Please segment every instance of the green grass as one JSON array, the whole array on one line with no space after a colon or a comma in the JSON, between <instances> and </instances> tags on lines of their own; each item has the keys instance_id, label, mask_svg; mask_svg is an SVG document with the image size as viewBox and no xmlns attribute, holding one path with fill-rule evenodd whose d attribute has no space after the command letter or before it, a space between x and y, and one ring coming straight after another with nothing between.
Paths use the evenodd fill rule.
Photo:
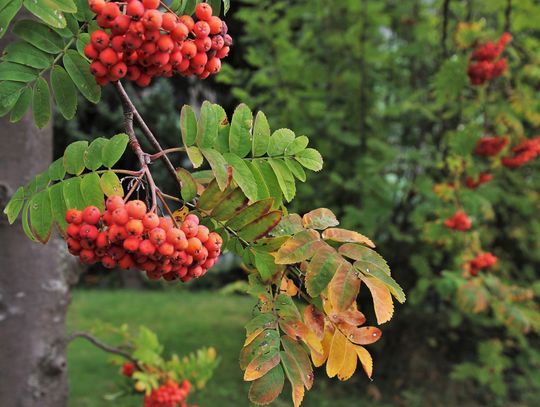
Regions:
<instances>
[{"instance_id":1,"label":"green grass","mask_svg":"<svg viewBox=\"0 0 540 407\"><path fill-rule=\"evenodd\" d=\"M101 322L118 326L126 322L134 327L145 325L157 333L167 353L185 354L205 346L214 346L221 357L221 363L206 388L190 397L190 403L197 403L202 407L230 407L253 406L246 397L250 385L242 381L242 373L238 365L238 355L244 340L244 324L249 320L254 304L253 298L237 296L227 296L209 292L187 292L129 291L74 291L68 318L68 330L89 330ZM130 407L142 405L142 397L137 395L124 396L111 401L105 399L103 395L115 393L125 385L125 380L118 372L118 368L108 363L110 356L82 339L77 339L68 348L68 358L71 407ZM303 405L307 407L333 407L368 406L370 402L360 397L364 388L357 379L349 383L324 380L318 371L318 377L312 390L307 394ZM290 389L285 386L285 392L272 406L278 407L290 406ZM360 381L365 383L367 379L363 376Z\"/></svg>"}]
</instances>

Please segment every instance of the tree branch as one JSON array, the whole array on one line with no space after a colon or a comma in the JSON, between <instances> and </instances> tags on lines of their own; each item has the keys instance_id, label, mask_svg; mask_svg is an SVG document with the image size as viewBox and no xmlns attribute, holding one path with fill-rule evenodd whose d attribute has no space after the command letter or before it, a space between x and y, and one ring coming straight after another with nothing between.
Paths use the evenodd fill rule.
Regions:
<instances>
[{"instance_id":1,"label":"tree branch","mask_svg":"<svg viewBox=\"0 0 540 407\"><path fill-rule=\"evenodd\" d=\"M129 353L118 348L113 347L102 342L91 334L87 332L82 331L74 332L66 338L66 343L70 343L72 341L77 338L81 338L85 339L91 343L95 346L104 351L110 353L123 357L131 362L140 370L142 370L137 360L132 357Z\"/></svg>"},{"instance_id":2,"label":"tree branch","mask_svg":"<svg viewBox=\"0 0 540 407\"><path fill-rule=\"evenodd\" d=\"M157 151L158 153L162 153L164 151L159 142L153 134L135 107L121 83L118 81L113 84L122 101L125 110L127 109L133 114L133 118L136 120L142 131L144 136ZM180 184L180 182L176 174L176 171L170 160L165 153L159 157L164 163L171 176Z\"/></svg>"}]
</instances>

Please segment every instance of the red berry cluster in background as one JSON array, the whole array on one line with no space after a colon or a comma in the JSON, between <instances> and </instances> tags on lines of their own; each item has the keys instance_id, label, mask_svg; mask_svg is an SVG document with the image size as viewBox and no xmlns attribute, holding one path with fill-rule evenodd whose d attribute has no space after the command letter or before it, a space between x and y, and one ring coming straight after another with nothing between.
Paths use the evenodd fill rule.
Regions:
<instances>
[{"instance_id":1,"label":"red berry cluster in background","mask_svg":"<svg viewBox=\"0 0 540 407\"><path fill-rule=\"evenodd\" d=\"M471 189L475 189L479 187L481 185L490 182L493 178L493 177L490 173L481 172L478 176L477 180L471 177L467 177L465 180L465 184L467 188Z\"/></svg>"},{"instance_id":2,"label":"red berry cluster in background","mask_svg":"<svg viewBox=\"0 0 540 407\"><path fill-rule=\"evenodd\" d=\"M196 19L186 15L180 17L171 12L163 12L159 10L160 0L127 0L127 3L101 0L89 0L89 6L97 16L96 21L103 30L97 30L91 34L91 43L86 46L84 52L86 56L93 61L90 66L91 71L100 85L104 86L110 82L114 82L126 77L141 87L149 86L153 78L161 76L170 77L176 72L184 76L196 75L199 79L204 79L213 74L217 74L221 68L221 60L228 55L233 40L227 33L227 25L218 16L213 16L211 6L206 3L198 4L195 11Z\"/></svg>"},{"instance_id":3,"label":"red berry cluster in background","mask_svg":"<svg viewBox=\"0 0 540 407\"><path fill-rule=\"evenodd\" d=\"M480 156L489 157L495 156L499 154L509 143L509 138L505 136L497 136L493 137L482 137L477 143L475 150L475 154Z\"/></svg>"},{"instance_id":4,"label":"red berry cluster in background","mask_svg":"<svg viewBox=\"0 0 540 407\"><path fill-rule=\"evenodd\" d=\"M467 71L471 85L481 85L488 81L500 76L507 70L508 65L506 59L500 57L506 46L512 39L511 34L504 32L496 43L488 42L475 49L471 57Z\"/></svg>"},{"instance_id":5,"label":"red berry cluster in background","mask_svg":"<svg viewBox=\"0 0 540 407\"><path fill-rule=\"evenodd\" d=\"M146 272L148 278L155 280L162 278L169 281L180 279L184 282L203 276L217 261L221 251L222 240L218 233L212 232L205 226L199 224L199 218L193 214L189 214L180 226L176 227L168 217L159 217L155 212L148 212L145 203L139 200L133 200L126 203L119 196L110 196L106 202L106 211L102 214L96 206L90 206L81 211L70 208L66 213L66 220L69 224L66 230L68 248L70 253L79 257L84 264L93 264L99 262L105 267L110 269L117 267L124 269L137 268Z\"/></svg>"},{"instance_id":6,"label":"red berry cluster in background","mask_svg":"<svg viewBox=\"0 0 540 407\"><path fill-rule=\"evenodd\" d=\"M150 394L145 396L144 401L144 407L187 407L186 400L191 389L191 384L186 380L184 380L181 385L171 380L162 385L157 389L153 390ZM198 407L194 405L190 407Z\"/></svg>"},{"instance_id":7,"label":"red berry cluster in background","mask_svg":"<svg viewBox=\"0 0 540 407\"><path fill-rule=\"evenodd\" d=\"M468 264L469 273L473 276L477 276L482 269L490 268L496 265L498 258L491 253L487 252L477 256L472 260Z\"/></svg>"},{"instance_id":8,"label":"red berry cluster in background","mask_svg":"<svg viewBox=\"0 0 540 407\"><path fill-rule=\"evenodd\" d=\"M505 166L509 168L517 168L521 166L540 155L540 135L532 139L527 140L512 148L513 156L509 156L501 158L501 163Z\"/></svg>"},{"instance_id":9,"label":"red berry cluster in background","mask_svg":"<svg viewBox=\"0 0 540 407\"><path fill-rule=\"evenodd\" d=\"M444 223L448 228L460 231L467 231L471 228L472 224L470 218L466 215L464 211L457 211L452 217L446 219Z\"/></svg>"}]
</instances>

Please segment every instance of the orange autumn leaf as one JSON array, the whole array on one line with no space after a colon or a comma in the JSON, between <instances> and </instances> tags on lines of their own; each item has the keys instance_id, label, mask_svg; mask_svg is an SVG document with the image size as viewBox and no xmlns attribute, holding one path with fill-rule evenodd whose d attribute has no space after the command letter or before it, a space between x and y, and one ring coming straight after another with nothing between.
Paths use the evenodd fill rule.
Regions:
<instances>
[{"instance_id":1,"label":"orange autumn leaf","mask_svg":"<svg viewBox=\"0 0 540 407\"><path fill-rule=\"evenodd\" d=\"M337 269L328 287L329 298L333 308L342 311L348 309L356 299L359 292L361 281L356 271L349 262L342 262Z\"/></svg>"},{"instance_id":2,"label":"orange autumn leaf","mask_svg":"<svg viewBox=\"0 0 540 407\"><path fill-rule=\"evenodd\" d=\"M355 345L347 341L346 345L344 363L337 375L339 380L345 381L349 379L353 375L356 370L358 359L358 357L355 349Z\"/></svg>"},{"instance_id":3,"label":"orange autumn leaf","mask_svg":"<svg viewBox=\"0 0 540 407\"><path fill-rule=\"evenodd\" d=\"M394 307L392 297L389 289L384 282L373 277L367 276L362 276L361 279L366 285L370 291L373 299L374 308L378 324L381 324L389 321L393 317Z\"/></svg>"},{"instance_id":4,"label":"orange autumn leaf","mask_svg":"<svg viewBox=\"0 0 540 407\"><path fill-rule=\"evenodd\" d=\"M357 232L339 228L331 228L324 231L322 235L324 240L331 240L339 242L348 243L360 243L372 248L375 248L375 244L367 237Z\"/></svg>"},{"instance_id":5,"label":"orange autumn leaf","mask_svg":"<svg viewBox=\"0 0 540 407\"><path fill-rule=\"evenodd\" d=\"M323 230L329 227L337 226L339 223L334 213L330 210L326 208L319 208L309 212L304 215L302 219L304 228L308 229L311 228L321 230Z\"/></svg>"},{"instance_id":6,"label":"orange autumn leaf","mask_svg":"<svg viewBox=\"0 0 540 407\"><path fill-rule=\"evenodd\" d=\"M361 345L368 345L377 342L381 338L382 332L379 328L371 326L363 327L356 327L349 325L344 324L340 324L340 329L350 342Z\"/></svg>"},{"instance_id":7,"label":"orange autumn leaf","mask_svg":"<svg viewBox=\"0 0 540 407\"><path fill-rule=\"evenodd\" d=\"M373 377L372 376L373 370L373 362L372 358L370 354L364 347L360 346L355 346L355 350L362 365L364 370L369 378Z\"/></svg>"},{"instance_id":8,"label":"orange autumn leaf","mask_svg":"<svg viewBox=\"0 0 540 407\"><path fill-rule=\"evenodd\" d=\"M345 336L338 330L335 330L330 349L328 359L326 365L326 370L328 377L332 378L332 377L336 376L342 367L345 361L345 356L347 340Z\"/></svg>"},{"instance_id":9,"label":"orange autumn leaf","mask_svg":"<svg viewBox=\"0 0 540 407\"><path fill-rule=\"evenodd\" d=\"M253 381L263 376L280 363L280 355L276 348L276 350L271 352L266 352L258 356L249 363L244 373L244 381Z\"/></svg>"},{"instance_id":10,"label":"orange autumn leaf","mask_svg":"<svg viewBox=\"0 0 540 407\"><path fill-rule=\"evenodd\" d=\"M320 311L312 304L309 304L304 310L304 320L309 329L316 335L319 340L322 340L324 336L324 314Z\"/></svg>"},{"instance_id":11,"label":"orange autumn leaf","mask_svg":"<svg viewBox=\"0 0 540 407\"><path fill-rule=\"evenodd\" d=\"M319 353L310 347L311 353L311 358L315 367L320 367L325 363L328 358L329 353L333 337L333 334L327 327L324 331L324 335L321 342L322 348L322 352Z\"/></svg>"}]
</instances>

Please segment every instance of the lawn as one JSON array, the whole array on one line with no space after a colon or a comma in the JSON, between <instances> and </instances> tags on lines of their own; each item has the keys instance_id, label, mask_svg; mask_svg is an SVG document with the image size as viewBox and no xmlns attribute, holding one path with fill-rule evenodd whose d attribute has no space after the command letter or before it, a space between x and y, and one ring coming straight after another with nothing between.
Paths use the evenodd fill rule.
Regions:
<instances>
[{"instance_id":1,"label":"lawn","mask_svg":"<svg viewBox=\"0 0 540 407\"><path fill-rule=\"evenodd\" d=\"M222 295L211 292L163 291L98 291L78 290L73 293L73 299L68 318L68 330L89 330L99 322L117 325L128 323L133 326L145 325L158 334L167 351L182 355L203 346L214 346L222 360L213 377L204 390L190 397L190 403L198 403L200 407L233 407L252 406L247 397L249 384L244 383L237 360L244 338L243 326L249 319L255 302L250 297ZM69 346L68 357L71 407L131 407L143 405L140 396L125 396L112 400L107 400L104 395L117 393L124 381L118 372L118 368L108 363L109 356L82 339L77 339ZM306 396L303 407L331 407L369 406L369 402L360 396L368 380L358 372L358 377L347 383L323 380L319 371L314 387ZM286 386L285 393L272 405L276 407L290 406L290 390Z\"/></svg>"}]
</instances>

